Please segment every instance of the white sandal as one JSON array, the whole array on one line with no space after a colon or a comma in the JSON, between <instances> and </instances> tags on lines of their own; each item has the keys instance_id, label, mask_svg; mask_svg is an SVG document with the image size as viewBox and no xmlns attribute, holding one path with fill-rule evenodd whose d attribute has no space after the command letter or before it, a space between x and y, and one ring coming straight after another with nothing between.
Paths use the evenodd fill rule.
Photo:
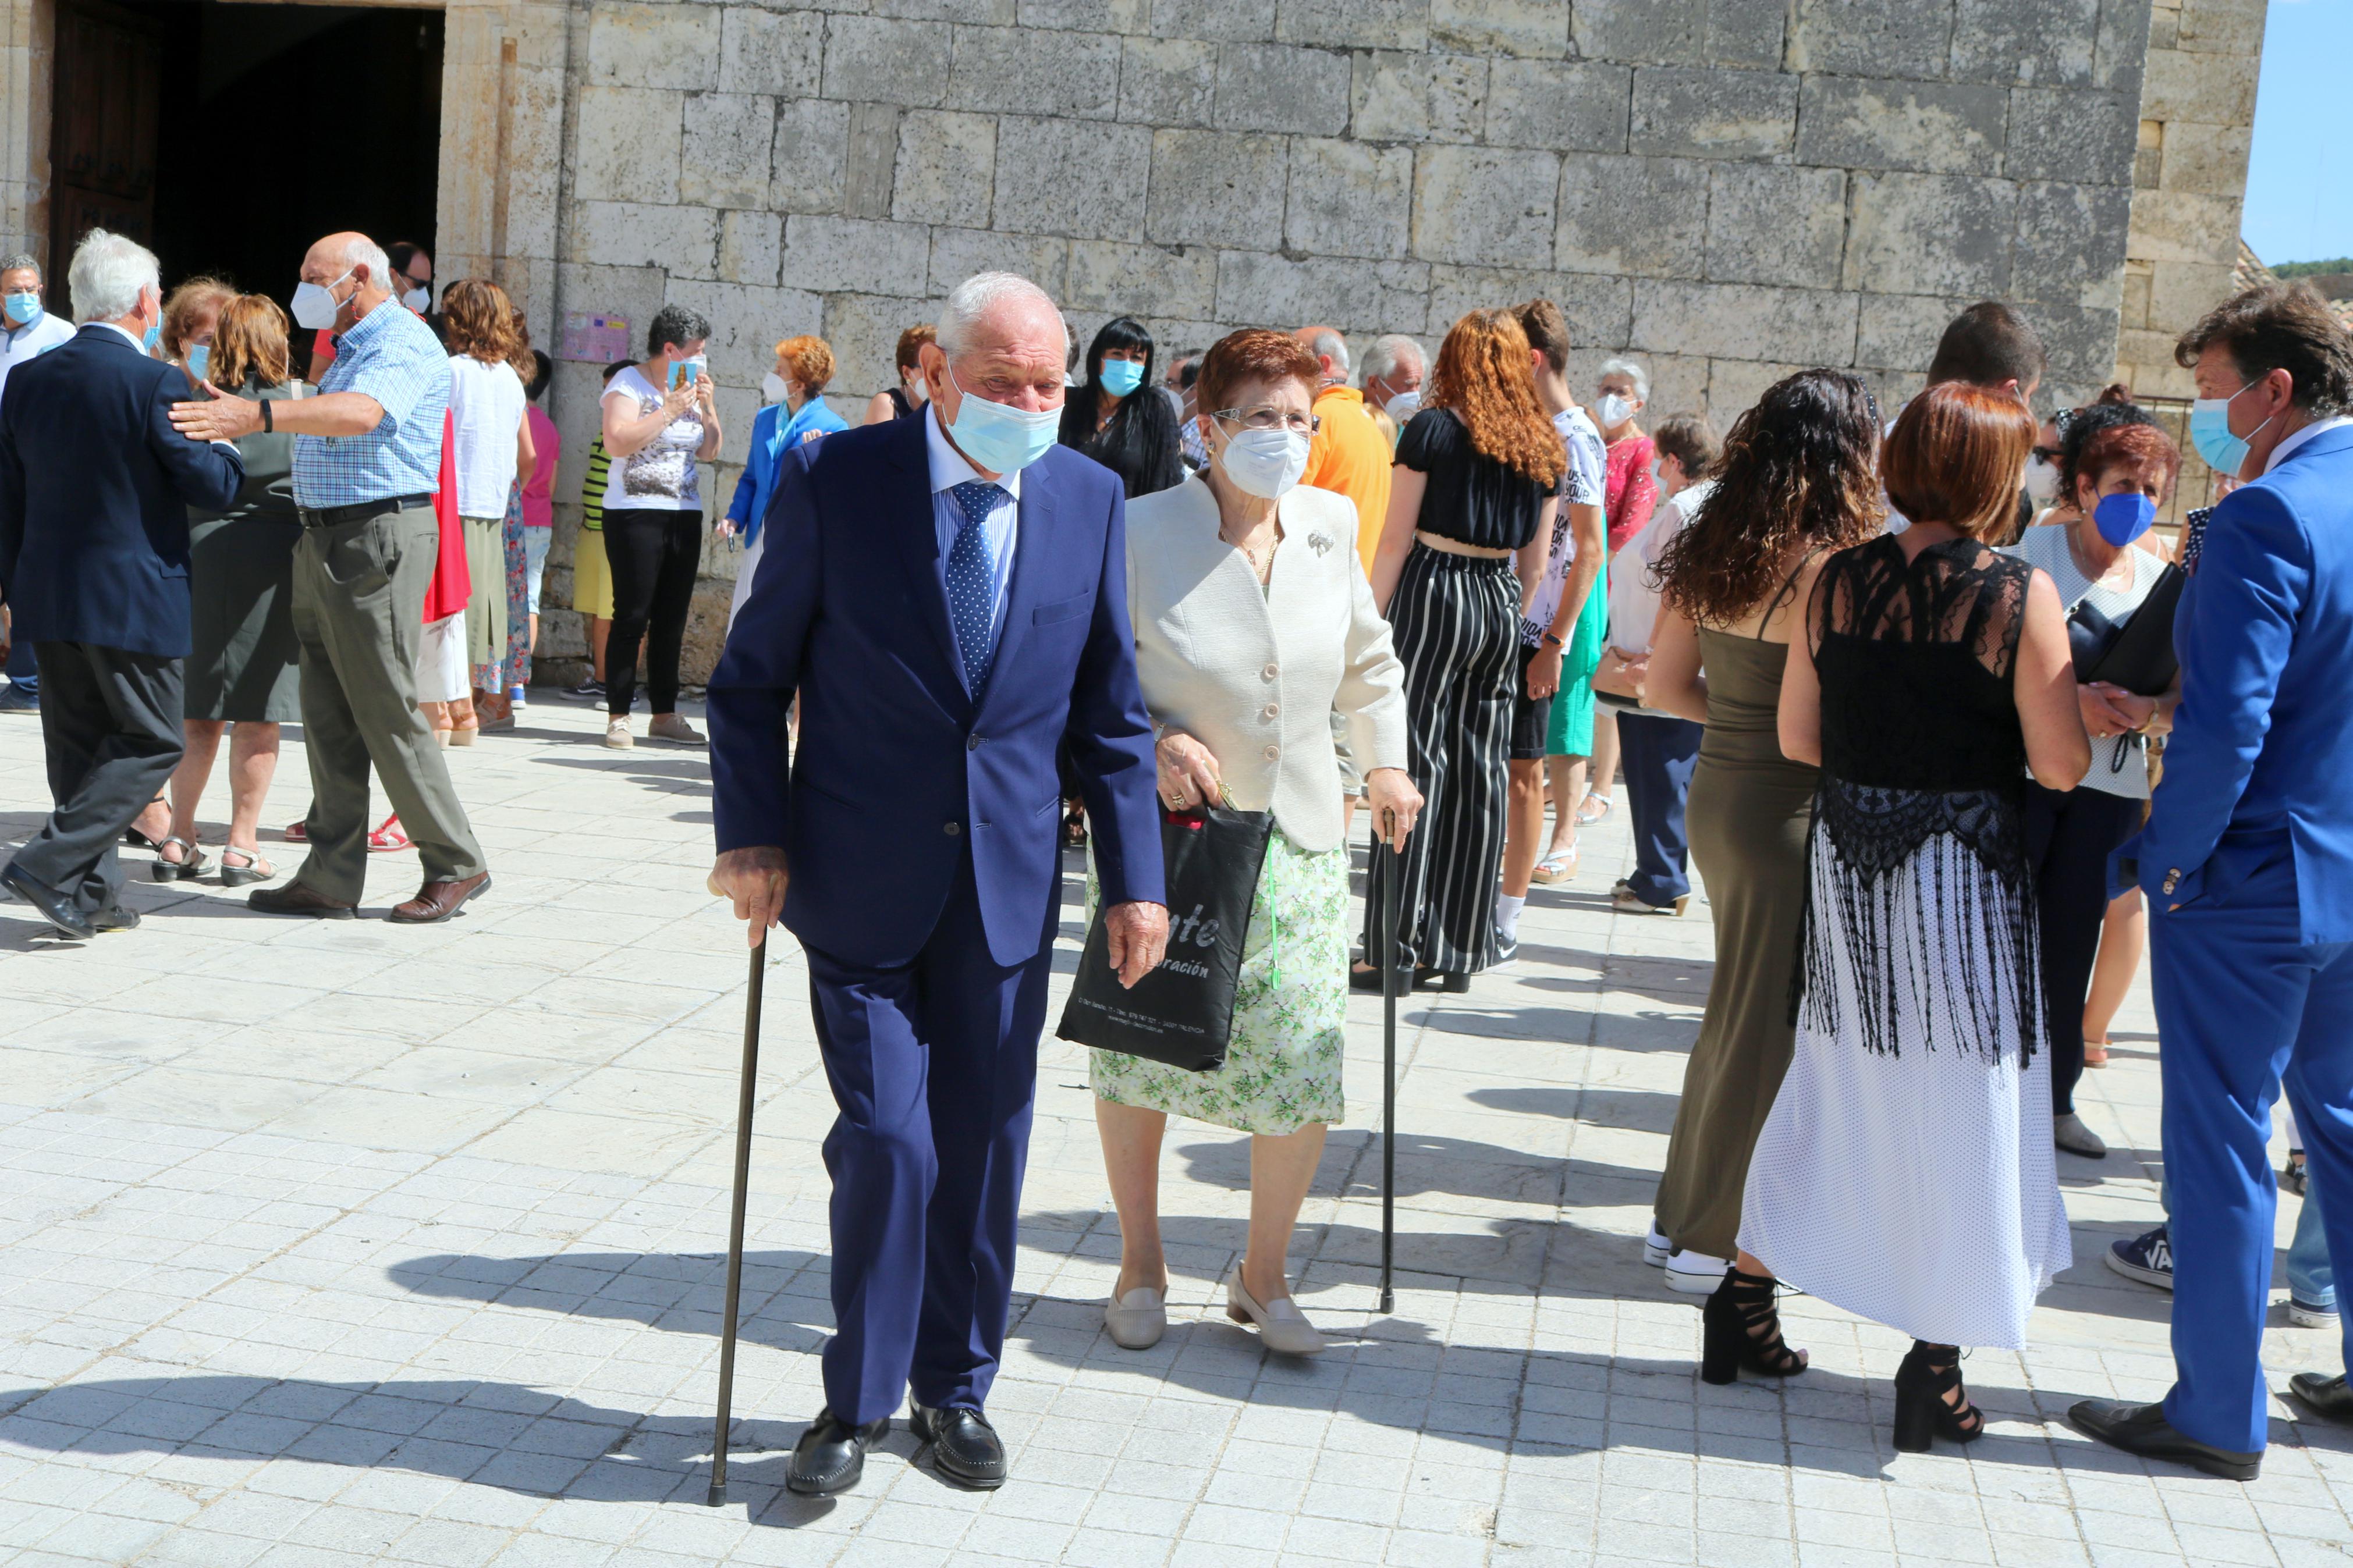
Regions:
<instances>
[{"instance_id":1,"label":"white sandal","mask_svg":"<svg viewBox=\"0 0 2353 1568\"><path fill-rule=\"evenodd\" d=\"M1531 880L1540 884L1552 885L1574 879L1579 862L1579 849L1573 847L1567 851L1546 855L1531 872Z\"/></svg>"},{"instance_id":2,"label":"white sandal","mask_svg":"<svg viewBox=\"0 0 2353 1568\"><path fill-rule=\"evenodd\" d=\"M1582 825L1599 821L1608 815L1613 804L1613 796L1609 794L1588 790L1575 815ZM1599 806L1595 809L1597 801Z\"/></svg>"}]
</instances>

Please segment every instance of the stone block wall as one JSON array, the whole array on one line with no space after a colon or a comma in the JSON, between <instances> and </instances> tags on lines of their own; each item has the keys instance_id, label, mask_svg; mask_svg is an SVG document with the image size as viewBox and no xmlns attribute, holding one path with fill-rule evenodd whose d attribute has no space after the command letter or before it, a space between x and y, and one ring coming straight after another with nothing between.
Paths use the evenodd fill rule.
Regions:
<instances>
[{"instance_id":1,"label":"stone block wall","mask_svg":"<svg viewBox=\"0 0 2353 1568\"><path fill-rule=\"evenodd\" d=\"M1652 366L1655 413L1705 406L1723 423L1786 371L1822 363L1858 368L1892 401L1916 387L1939 328L1960 305L1989 295L2019 301L2052 346L2052 395L2076 399L2107 379L2116 362L2152 0L783 0L739 5L597 0L575 13L554 288L558 310L619 310L640 330L665 299L708 313L731 454L740 455L773 342L797 331L824 333L839 356L837 406L849 416L889 380L892 341L960 277L990 266L1026 271L1057 296L1082 337L1116 312L1142 316L1167 348L1198 349L1236 325L1329 322L1356 336L1405 331L1433 345L1462 310L1546 294L1561 301L1580 343L1580 382L1605 355L1631 351ZM595 420L595 367L562 366L556 408L569 439L559 496L574 497ZM691 654L698 679L714 653L733 559L714 548ZM2155 0L2163 14L2243 11L2261 0ZM577 628L555 616L546 652L577 649ZM735 471L723 463L712 503L723 505Z\"/></svg>"}]
</instances>

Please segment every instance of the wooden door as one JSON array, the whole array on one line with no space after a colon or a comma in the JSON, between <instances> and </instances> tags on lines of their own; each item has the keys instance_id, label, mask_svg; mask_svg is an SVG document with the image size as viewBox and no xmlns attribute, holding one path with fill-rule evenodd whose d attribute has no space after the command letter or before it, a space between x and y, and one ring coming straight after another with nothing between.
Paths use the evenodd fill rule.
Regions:
<instances>
[{"instance_id":1,"label":"wooden door","mask_svg":"<svg viewBox=\"0 0 2353 1568\"><path fill-rule=\"evenodd\" d=\"M153 238L155 176L160 132L159 110L164 47L162 28L153 18L104 0L58 0L51 158L52 269L61 275L78 240L91 226L101 226L150 244Z\"/></svg>"}]
</instances>

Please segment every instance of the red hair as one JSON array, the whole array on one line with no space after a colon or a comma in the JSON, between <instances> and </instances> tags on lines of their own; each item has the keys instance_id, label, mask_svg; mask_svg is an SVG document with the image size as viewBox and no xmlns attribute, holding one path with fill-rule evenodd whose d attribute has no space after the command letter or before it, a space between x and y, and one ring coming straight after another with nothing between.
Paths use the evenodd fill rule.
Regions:
<instances>
[{"instance_id":1,"label":"red hair","mask_svg":"<svg viewBox=\"0 0 2353 1568\"><path fill-rule=\"evenodd\" d=\"M2159 427L2152 424L2118 424L2097 430L2085 441L2073 469L2079 483L2087 481L2095 491L2112 470L2121 468L2155 469L2160 476L2159 505L2169 498L2183 460L2179 446Z\"/></svg>"},{"instance_id":2,"label":"red hair","mask_svg":"<svg viewBox=\"0 0 2353 1568\"><path fill-rule=\"evenodd\" d=\"M1905 405L1888 440L1881 464L1888 497L1899 511L1915 522L1944 522L1971 538L1980 538L2014 520L2024 467L2039 432L2035 418L2013 395L1962 382L1932 384Z\"/></svg>"},{"instance_id":3,"label":"red hair","mask_svg":"<svg viewBox=\"0 0 2353 1568\"><path fill-rule=\"evenodd\" d=\"M1300 380L1312 405L1321 375L1321 363L1295 337L1269 328L1239 330L1216 342L1202 359L1196 385L1196 405L1204 414L1222 413L1231 406L1230 397L1240 386L1256 380L1271 383L1285 379Z\"/></svg>"}]
</instances>

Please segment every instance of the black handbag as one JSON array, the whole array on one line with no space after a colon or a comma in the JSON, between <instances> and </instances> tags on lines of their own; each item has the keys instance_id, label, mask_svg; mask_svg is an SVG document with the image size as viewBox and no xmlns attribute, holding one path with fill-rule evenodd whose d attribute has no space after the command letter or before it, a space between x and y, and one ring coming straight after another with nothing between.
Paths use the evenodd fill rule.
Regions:
<instances>
[{"instance_id":1,"label":"black handbag","mask_svg":"<svg viewBox=\"0 0 2353 1568\"><path fill-rule=\"evenodd\" d=\"M2186 575L2179 564L2168 563L2143 603L2121 621L2114 621L2084 599L2069 617L2069 637L2078 681L2085 683L2105 682L2138 696L2159 696L2170 688L2179 669L2173 641L2174 622Z\"/></svg>"},{"instance_id":2,"label":"black handbag","mask_svg":"<svg viewBox=\"0 0 2353 1568\"><path fill-rule=\"evenodd\" d=\"M1103 910L1095 912L1057 1034L1061 1038L1194 1071L1214 1070L1225 1062L1250 919L1272 827L1271 813L1217 808L1182 815L1164 813L1163 846L1170 932L1165 960L1130 989L1122 986L1110 961Z\"/></svg>"}]
</instances>

